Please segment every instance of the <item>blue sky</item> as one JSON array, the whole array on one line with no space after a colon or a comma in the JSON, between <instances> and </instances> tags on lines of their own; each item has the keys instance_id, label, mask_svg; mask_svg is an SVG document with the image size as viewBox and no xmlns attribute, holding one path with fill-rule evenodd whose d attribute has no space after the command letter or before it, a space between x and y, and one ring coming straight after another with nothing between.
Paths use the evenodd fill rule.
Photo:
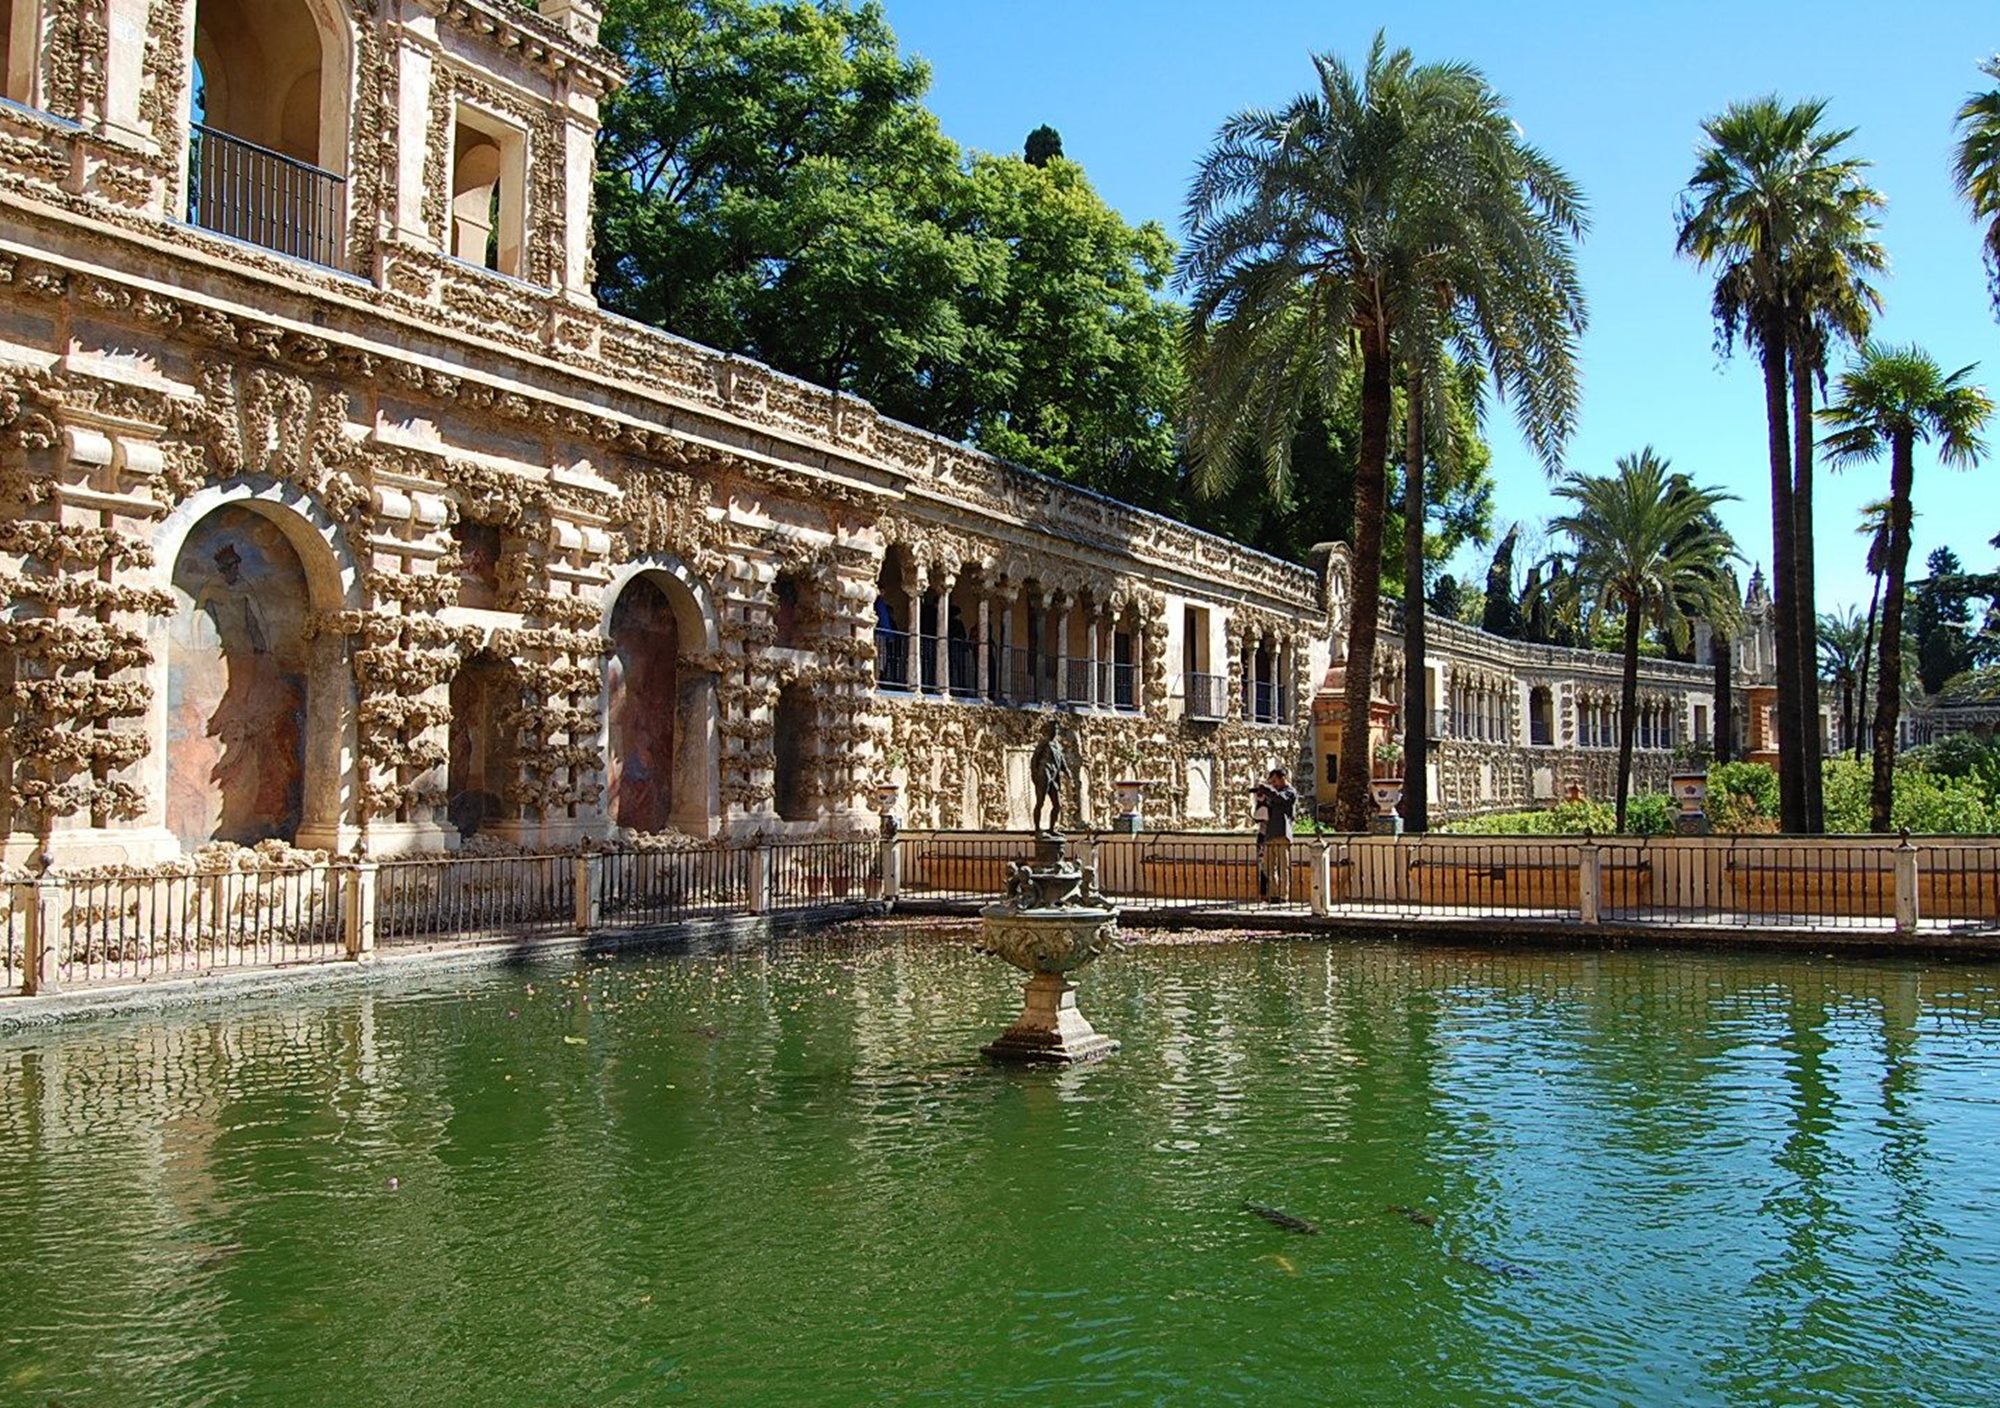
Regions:
<instances>
[{"instance_id":1,"label":"blue sky","mask_svg":"<svg viewBox=\"0 0 2000 1408\"><path fill-rule=\"evenodd\" d=\"M1583 349L1584 409L1569 464L1593 472L1649 443L1702 482L1724 484L1743 498L1725 515L1750 559L1769 561L1769 510L1760 383L1752 360L1716 353L1705 276L1673 256L1673 201L1692 168L1699 121L1734 99L1767 93L1828 98L1832 121L1858 129L1851 146L1874 162L1873 182L1890 198L1883 231L1893 262L1878 336L1923 344L1949 367L1981 362L1980 380L2000 395L2000 332L1986 295L1977 234L1948 184L1952 113L1977 81L1976 62L2000 48L2000 5L1993 0L1904 0L1898 3L1507 4L1412 0L1393 8L1295 0L1245 0L1235 6L1179 0L1010 0L1005 6L956 0L884 0L901 42L933 65L931 104L951 137L982 150L1014 150L1037 123L1052 123L1106 198L1132 220L1157 219L1177 234L1186 179L1220 120L1240 107L1278 103L1310 82L1309 52L1330 49L1360 61L1378 25L1420 57L1473 61L1510 100L1524 130L1577 178L1590 200L1593 228L1580 253L1593 321ZM2000 454L1991 465L1965 474L1919 458L1914 570L1931 547L1949 542L1974 570L2000 566ZM1866 602L1868 583L1854 526L1861 505L1886 493L1886 465L1822 475L1816 505L1821 609ZM1491 421L1500 521L1543 519L1553 504L1542 473L1501 411Z\"/></svg>"}]
</instances>

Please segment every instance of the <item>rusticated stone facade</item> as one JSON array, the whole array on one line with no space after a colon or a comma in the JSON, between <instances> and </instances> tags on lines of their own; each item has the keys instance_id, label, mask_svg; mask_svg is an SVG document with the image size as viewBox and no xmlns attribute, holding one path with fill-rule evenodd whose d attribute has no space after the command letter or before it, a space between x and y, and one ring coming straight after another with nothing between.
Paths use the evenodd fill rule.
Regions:
<instances>
[{"instance_id":1,"label":"rusticated stone facade","mask_svg":"<svg viewBox=\"0 0 2000 1408\"><path fill-rule=\"evenodd\" d=\"M588 0L0 0L14 45L0 119L0 813L6 860L147 861L216 841L388 852L494 842L548 848L614 835L841 831L871 824L870 793L895 780L911 820L945 827L1025 824L1027 757L1054 703L1070 706L1084 784L1074 821L1108 820L1117 781L1143 779L1153 824L1247 826L1250 781L1276 763L1320 775L1306 708L1343 626L1347 559L1336 547L1321 572L1288 564L884 419L865 404L603 313L591 299L590 204L599 101L621 78ZM1439 628L1441 681L1469 686L1512 733L1442 745L1449 811L1540 797L1524 681L1546 680L1573 720L1572 691L1609 678L1601 657L1555 662ZM1703 681L1649 669L1663 711L1685 719ZM1601 791L1604 761L1567 734L1550 755Z\"/></svg>"},{"instance_id":2,"label":"rusticated stone facade","mask_svg":"<svg viewBox=\"0 0 2000 1408\"><path fill-rule=\"evenodd\" d=\"M1074 704L1093 815L1123 772L1156 779L1158 810L1182 816L1188 767L1203 772L1196 820L1248 816L1227 780L1304 753L1298 701L1325 659L1328 607L1314 574L884 420L863 404L601 313L590 300L589 206L598 99L620 79L585 0L543 0L539 13L499 0L40 0L41 65L0 114L0 671L6 686L6 853L140 861L219 839L389 852L483 839L547 847L625 831L812 831L863 826L873 785L895 776L918 812L942 823L1009 819L1008 748L1028 745L1055 698ZM238 84L222 131L225 79L248 26L272 25L263 62L301 88L266 127ZM252 220L228 181L299 187L286 221ZM877 689L881 653L942 664L944 686ZM207 71L206 122L190 126L190 74ZM1188 672L1205 678L1202 722L1183 717Z\"/></svg>"}]
</instances>

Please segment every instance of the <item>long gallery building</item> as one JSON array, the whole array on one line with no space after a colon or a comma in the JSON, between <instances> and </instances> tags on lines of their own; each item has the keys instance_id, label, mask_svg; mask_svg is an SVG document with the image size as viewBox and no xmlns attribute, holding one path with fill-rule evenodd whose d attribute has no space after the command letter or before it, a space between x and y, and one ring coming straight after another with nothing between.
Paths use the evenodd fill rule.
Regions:
<instances>
[{"instance_id":1,"label":"long gallery building","mask_svg":"<svg viewBox=\"0 0 2000 1408\"><path fill-rule=\"evenodd\" d=\"M840 832L868 825L873 784L899 780L911 821L945 828L1025 825L1028 755L1054 705L1073 708L1083 757L1079 825L1108 818L1114 781L1144 777L1154 826L1247 826L1250 780L1277 762L1322 779L1332 662L1339 657L1348 562L1336 545L1314 569L1284 562L889 421L861 403L603 312L592 299L590 204L599 103L621 78L587 0L0 0L0 824L5 862L148 863L221 841L389 854L482 842L549 848L616 835ZM1437 809L1446 815L1611 790L1617 661L1436 624L1432 682ZM1663 782L1671 750L1710 728L1710 668L1648 662L1640 782ZM1378 661L1383 703L1396 704L1400 660ZM1750 631L1740 679L1755 684L1759 633Z\"/></svg>"}]
</instances>

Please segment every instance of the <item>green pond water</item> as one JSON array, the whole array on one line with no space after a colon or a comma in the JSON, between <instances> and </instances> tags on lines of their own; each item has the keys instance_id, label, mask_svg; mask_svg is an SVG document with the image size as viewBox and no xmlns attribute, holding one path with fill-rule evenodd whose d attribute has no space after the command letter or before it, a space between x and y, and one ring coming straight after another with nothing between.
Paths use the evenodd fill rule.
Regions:
<instances>
[{"instance_id":1,"label":"green pond water","mask_svg":"<svg viewBox=\"0 0 2000 1408\"><path fill-rule=\"evenodd\" d=\"M1019 1005L1015 977L956 933L877 927L723 959L655 956L394 980L0 1038L0 1404L60 1405L1139 1404L1992 1404L2000 1391L2000 968L1659 952L1501 952L1279 941L1132 948L1083 974L1084 1009L1125 1048L1106 1064L1059 1074L992 1070L975 1055ZM1320 1234L1296 1235L1244 1211L1246 1199L1312 1220Z\"/></svg>"}]
</instances>

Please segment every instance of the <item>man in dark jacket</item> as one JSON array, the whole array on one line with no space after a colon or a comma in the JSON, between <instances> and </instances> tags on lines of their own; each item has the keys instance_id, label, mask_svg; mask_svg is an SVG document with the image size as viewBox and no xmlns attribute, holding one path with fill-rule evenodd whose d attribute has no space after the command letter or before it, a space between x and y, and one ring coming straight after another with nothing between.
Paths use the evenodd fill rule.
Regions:
<instances>
[{"instance_id":1,"label":"man in dark jacket","mask_svg":"<svg viewBox=\"0 0 2000 1408\"><path fill-rule=\"evenodd\" d=\"M1281 903L1289 901L1291 876L1289 849L1292 823L1298 800L1297 793L1289 784L1287 771L1282 768L1273 768L1265 781L1255 787L1260 835L1259 889L1264 898Z\"/></svg>"}]
</instances>

